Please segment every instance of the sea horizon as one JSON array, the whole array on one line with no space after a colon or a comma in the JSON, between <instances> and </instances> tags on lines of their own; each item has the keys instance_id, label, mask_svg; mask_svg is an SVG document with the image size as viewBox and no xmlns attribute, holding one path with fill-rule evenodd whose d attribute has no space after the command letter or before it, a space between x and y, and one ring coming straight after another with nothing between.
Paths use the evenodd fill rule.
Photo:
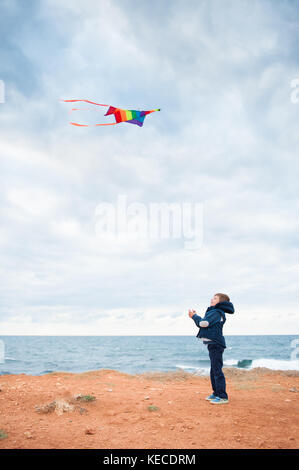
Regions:
<instances>
[{"instance_id":1,"label":"sea horizon","mask_svg":"<svg viewBox=\"0 0 299 470\"><path fill-rule=\"evenodd\" d=\"M22 373L37 375L58 371L73 372L82 372L107 368L133 374L145 371L176 371L181 370L206 376L209 372L210 362L207 347L194 335L1 335L0 340L3 346L2 359L0 357L0 375ZM223 355L224 367L233 367L246 370L258 367L264 367L275 370L299 370L299 358L297 358L297 349L299 354L299 335L225 335L226 347Z\"/></svg>"}]
</instances>

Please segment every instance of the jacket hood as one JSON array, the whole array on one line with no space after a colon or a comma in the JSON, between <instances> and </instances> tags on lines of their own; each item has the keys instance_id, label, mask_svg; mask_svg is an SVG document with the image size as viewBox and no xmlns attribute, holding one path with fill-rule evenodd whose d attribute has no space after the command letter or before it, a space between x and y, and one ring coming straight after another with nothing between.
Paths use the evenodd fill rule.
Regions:
<instances>
[{"instance_id":1,"label":"jacket hood","mask_svg":"<svg viewBox=\"0 0 299 470\"><path fill-rule=\"evenodd\" d=\"M222 301L224 302L220 302L215 305L214 308L218 308L224 311L225 313L232 314L234 313L234 307L232 303L228 301Z\"/></svg>"}]
</instances>

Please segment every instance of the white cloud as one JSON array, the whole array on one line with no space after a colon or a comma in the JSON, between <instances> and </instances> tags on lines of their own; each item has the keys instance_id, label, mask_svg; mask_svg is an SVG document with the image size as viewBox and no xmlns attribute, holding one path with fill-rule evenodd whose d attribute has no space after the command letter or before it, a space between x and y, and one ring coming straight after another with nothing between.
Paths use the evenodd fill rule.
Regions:
<instances>
[{"instance_id":1,"label":"white cloud","mask_svg":"<svg viewBox=\"0 0 299 470\"><path fill-rule=\"evenodd\" d=\"M297 56L293 56L292 9L280 3L276 12L270 2L227 2L227 9L220 2L198 3L164 2L157 11L141 2L129 13L128 2L65 1L49 0L41 5L32 18L43 30L38 42L34 28L21 28L11 41L31 65L32 76L26 76L27 87L36 86L30 95L12 78L6 80L7 102L0 107L0 147L3 181L0 195L2 223L0 233L1 273L4 280L0 287L2 299L0 324L3 334L57 334L92 334L99 330L101 334L193 334L194 330L185 314L192 305L203 313L214 291L227 291L236 305L236 315L228 318L227 333L294 333L297 325L298 278L297 219L299 201L297 187L298 107L290 102L290 82L298 68ZM170 240L154 242L129 238L125 233L117 241L111 237L98 238L95 232L95 209L100 202L115 203L119 194L126 194L129 202L204 202L204 243L199 251L182 250L183 243ZM68 106L59 98L88 98L125 107L161 106L162 112L149 116L142 129L125 124L109 128L79 129L69 125ZM77 112L78 120L88 118L87 114ZM13 67L19 67L18 59L13 55ZM282 324L279 314L291 319ZM105 120L101 109L96 119ZM256 326L254 318L262 318Z\"/></svg>"}]
</instances>

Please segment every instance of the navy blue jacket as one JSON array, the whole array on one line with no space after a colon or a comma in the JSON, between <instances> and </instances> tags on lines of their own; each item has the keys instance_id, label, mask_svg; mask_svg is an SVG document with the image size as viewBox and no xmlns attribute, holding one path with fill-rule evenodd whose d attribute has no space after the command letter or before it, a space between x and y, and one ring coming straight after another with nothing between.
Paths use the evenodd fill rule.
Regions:
<instances>
[{"instance_id":1,"label":"navy blue jacket","mask_svg":"<svg viewBox=\"0 0 299 470\"><path fill-rule=\"evenodd\" d=\"M234 314L234 307L232 303L227 301L223 301L225 302L220 302L214 306L211 306L207 308L205 315L203 318L196 314L194 314L192 318L197 326L200 328L197 337L200 338L205 338L209 339L225 348L226 346L225 339L222 332L224 323L225 323L226 319L225 313ZM200 327L199 323L202 321L206 321L210 324L206 327Z\"/></svg>"}]
</instances>

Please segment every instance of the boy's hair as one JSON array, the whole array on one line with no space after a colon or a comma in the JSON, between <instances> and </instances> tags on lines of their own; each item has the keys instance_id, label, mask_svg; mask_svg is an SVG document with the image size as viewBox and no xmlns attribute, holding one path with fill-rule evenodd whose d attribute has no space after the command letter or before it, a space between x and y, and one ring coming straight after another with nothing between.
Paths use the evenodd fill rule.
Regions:
<instances>
[{"instance_id":1,"label":"boy's hair","mask_svg":"<svg viewBox=\"0 0 299 470\"><path fill-rule=\"evenodd\" d=\"M218 294L214 294L219 297L220 302L229 301L230 301L230 299L228 295L221 293L216 293Z\"/></svg>"}]
</instances>

